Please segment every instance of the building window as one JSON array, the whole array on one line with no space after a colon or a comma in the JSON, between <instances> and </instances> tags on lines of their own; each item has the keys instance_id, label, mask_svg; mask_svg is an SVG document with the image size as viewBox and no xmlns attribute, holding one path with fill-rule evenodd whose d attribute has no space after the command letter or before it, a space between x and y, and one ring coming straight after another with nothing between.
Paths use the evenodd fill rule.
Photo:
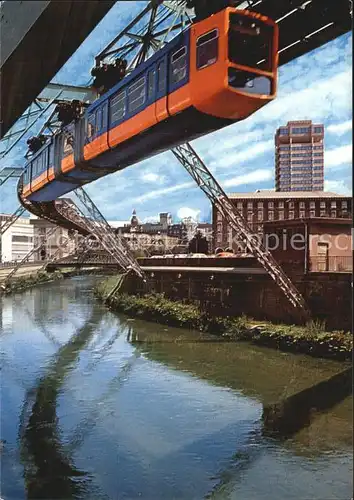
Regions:
<instances>
[{"instance_id":1,"label":"building window","mask_svg":"<svg viewBox=\"0 0 354 500\"><path fill-rule=\"evenodd\" d=\"M274 202L268 202L268 207L269 209L273 209L274 207Z\"/></svg>"},{"instance_id":2,"label":"building window","mask_svg":"<svg viewBox=\"0 0 354 500\"><path fill-rule=\"evenodd\" d=\"M238 202L237 204L237 208L238 210L242 210L243 208L243 203L242 202Z\"/></svg>"},{"instance_id":3,"label":"building window","mask_svg":"<svg viewBox=\"0 0 354 500\"><path fill-rule=\"evenodd\" d=\"M342 201L342 205L341 203L342 209L347 209L347 201Z\"/></svg>"},{"instance_id":4,"label":"building window","mask_svg":"<svg viewBox=\"0 0 354 500\"><path fill-rule=\"evenodd\" d=\"M279 202L278 205L279 208L284 208L284 202Z\"/></svg>"},{"instance_id":5,"label":"building window","mask_svg":"<svg viewBox=\"0 0 354 500\"><path fill-rule=\"evenodd\" d=\"M314 127L314 133L316 134L321 133L323 132L323 128L321 127Z\"/></svg>"},{"instance_id":6,"label":"building window","mask_svg":"<svg viewBox=\"0 0 354 500\"><path fill-rule=\"evenodd\" d=\"M294 202L289 202L289 209L294 209Z\"/></svg>"},{"instance_id":7,"label":"building window","mask_svg":"<svg viewBox=\"0 0 354 500\"><path fill-rule=\"evenodd\" d=\"M295 215L293 210L292 210L290 211L289 212L289 219L294 219L294 215Z\"/></svg>"},{"instance_id":8,"label":"building window","mask_svg":"<svg viewBox=\"0 0 354 500\"><path fill-rule=\"evenodd\" d=\"M332 218L336 218L337 216L337 211L335 210L331 210L331 216Z\"/></svg>"},{"instance_id":9,"label":"building window","mask_svg":"<svg viewBox=\"0 0 354 500\"><path fill-rule=\"evenodd\" d=\"M252 202L248 202L247 204L247 208L250 209L254 208L253 207L253 203Z\"/></svg>"},{"instance_id":10,"label":"building window","mask_svg":"<svg viewBox=\"0 0 354 500\"><path fill-rule=\"evenodd\" d=\"M248 221L252 221L253 219L253 213L248 213L247 218Z\"/></svg>"},{"instance_id":11,"label":"building window","mask_svg":"<svg viewBox=\"0 0 354 500\"><path fill-rule=\"evenodd\" d=\"M286 128L280 128L279 130L279 134L282 135L288 135L288 129Z\"/></svg>"},{"instance_id":12,"label":"building window","mask_svg":"<svg viewBox=\"0 0 354 500\"><path fill-rule=\"evenodd\" d=\"M219 232L217 235L217 242L220 243L221 243L222 239L222 236Z\"/></svg>"},{"instance_id":13,"label":"building window","mask_svg":"<svg viewBox=\"0 0 354 500\"><path fill-rule=\"evenodd\" d=\"M218 223L217 226L217 231L220 233L222 233L223 229L223 227L222 223Z\"/></svg>"},{"instance_id":14,"label":"building window","mask_svg":"<svg viewBox=\"0 0 354 500\"><path fill-rule=\"evenodd\" d=\"M311 210L310 213L310 217L312 217L310 218L315 217L315 210Z\"/></svg>"},{"instance_id":15,"label":"building window","mask_svg":"<svg viewBox=\"0 0 354 500\"><path fill-rule=\"evenodd\" d=\"M257 216L258 221L262 221L264 217L263 215L263 211L259 210Z\"/></svg>"},{"instance_id":16,"label":"building window","mask_svg":"<svg viewBox=\"0 0 354 500\"><path fill-rule=\"evenodd\" d=\"M262 209L263 207L263 202L258 202L258 203L257 205L259 209Z\"/></svg>"},{"instance_id":17,"label":"building window","mask_svg":"<svg viewBox=\"0 0 354 500\"><path fill-rule=\"evenodd\" d=\"M294 134L305 134L309 133L310 130L309 127L294 127L291 129L291 133Z\"/></svg>"},{"instance_id":18,"label":"building window","mask_svg":"<svg viewBox=\"0 0 354 500\"><path fill-rule=\"evenodd\" d=\"M326 208L326 203L324 202L320 202L320 208Z\"/></svg>"},{"instance_id":19,"label":"building window","mask_svg":"<svg viewBox=\"0 0 354 500\"><path fill-rule=\"evenodd\" d=\"M279 220L284 220L284 211L280 211L279 210L278 215Z\"/></svg>"},{"instance_id":20,"label":"building window","mask_svg":"<svg viewBox=\"0 0 354 500\"><path fill-rule=\"evenodd\" d=\"M268 219L270 220L274 220L274 211L269 211L268 214Z\"/></svg>"},{"instance_id":21,"label":"building window","mask_svg":"<svg viewBox=\"0 0 354 500\"><path fill-rule=\"evenodd\" d=\"M310 202L310 209L313 209L311 210L315 209L315 205L316 207L315 202Z\"/></svg>"},{"instance_id":22,"label":"building window","mask_svg":"<svg viewBox=\"0 0 354 500\"><path fill-rule=\"evenodd\" d=\"M326 215L326 211L325 210L321 210L320 212L320 216L323 217Z\"/></svg>"},{"instance_id":23,"label":"building window","mask_svg":"<svg viewBox=\"0 0 354 500\"><path fill-rule=\"evenodd\" d=\"M299 215L300 218L305 218L305 211L304 210L300 210Z\"/></svg>"},{"instance_id":24,"label":"building window","mask_svg":"<svg viewBox=\"0 0 354 500\"><path fill-rule=\"evenodd\" d=\"M300 202L299 205L300 210L301 209L305 209L305 202Z\"/></svg>"}]
</instances>

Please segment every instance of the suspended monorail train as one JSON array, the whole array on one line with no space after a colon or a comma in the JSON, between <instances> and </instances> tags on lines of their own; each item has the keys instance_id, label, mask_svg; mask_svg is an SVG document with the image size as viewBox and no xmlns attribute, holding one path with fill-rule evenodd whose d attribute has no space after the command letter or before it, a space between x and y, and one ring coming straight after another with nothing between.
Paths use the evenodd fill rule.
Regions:
<instances>
[{"instance_id":1,"label":"suspended monorail train","mask_svg":"<svg viewBox=\"0 0 354 500\"><path fill-rule=\"evenodd\" d=\"M201 21L191 25L84 110L83 116L64 127L46 141L27 163L19 185L21 197L34 201L49 201L110 173L117 171L142 160L246 118L273 99L276 95L278 55L278 27L271 19L253 12L229 7Z\"/></svg>"}]
</instances>

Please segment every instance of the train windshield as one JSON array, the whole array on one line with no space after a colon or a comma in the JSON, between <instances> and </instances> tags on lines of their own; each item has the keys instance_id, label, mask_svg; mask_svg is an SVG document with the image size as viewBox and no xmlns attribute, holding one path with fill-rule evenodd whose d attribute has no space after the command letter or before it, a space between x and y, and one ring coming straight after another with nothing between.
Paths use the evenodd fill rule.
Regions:
<instances>
[{"instance_id":1,"label":"train windshield","mask_svg":"<svg viewBox=\"0 0 354 500\"><path fill-rule=\"evenodd\" d=\"M232 63L260 69L267 71L272 71L272 46L273 30L272 26L268 25L257 19L250 18L240 14L234 13L230 13L229 39L228 43L229 49L229 59Z\"/></svg>"}]
</instances>

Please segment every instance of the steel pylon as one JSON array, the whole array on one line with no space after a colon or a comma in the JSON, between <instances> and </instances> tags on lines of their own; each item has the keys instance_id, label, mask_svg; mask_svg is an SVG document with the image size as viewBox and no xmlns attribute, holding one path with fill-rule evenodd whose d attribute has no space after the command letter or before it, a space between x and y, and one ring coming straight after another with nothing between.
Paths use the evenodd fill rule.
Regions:
<instances>
[{"instance_id":1,"label":"steel pylon","mask_svg":"<svg viewBox=\"0 0 354 500\"><path fill-rule=\"evenodd\" d=\"M220 185L189 143L175 147L171 151L191 176L228 223L237 233L239 240L247 246L294 307L301 311L304 316L309 316L309 311L303 297L268 250L264 247L257 236L248 225L245 219L230 200Z\"/></svg>"}]
</instances>

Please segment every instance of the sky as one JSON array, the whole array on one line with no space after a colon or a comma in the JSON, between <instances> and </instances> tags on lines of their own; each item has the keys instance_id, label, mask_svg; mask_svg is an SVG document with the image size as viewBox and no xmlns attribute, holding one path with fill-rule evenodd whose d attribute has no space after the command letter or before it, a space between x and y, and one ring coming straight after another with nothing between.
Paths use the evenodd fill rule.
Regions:
<instances>
[{"instance_id":1,"label":"sky","mask_svg":"<svg viewBox=\"0 0 354 500\"><path fill-rule=\"evenodd\" d=\"M276 99L245 120L198 139L191 143L211 171L219 181L226 192L251 192L257 189L273 189L275 168L274 135L276 128L292 120L304 119L325 124L325 190L351 196L352 178L352 81L352 34L348 33L318 49L279 68L278 93ZM98 180L85 188L108 220L128 220L134 208L142 221L156 221L159 212L169 211L175 221L190 215L201 221L210 221L211 213L210 202L171 152L166 152ZM144 2L117 2L111 10L56 76L53 81L64 84L81 85L88 83L95 56L142 8ZM16 183L10 180L0 190L0 213L12 212L17 208ZM19 160L9 157L6 165L17 164Z\"/></svg>"}]
</instances>

